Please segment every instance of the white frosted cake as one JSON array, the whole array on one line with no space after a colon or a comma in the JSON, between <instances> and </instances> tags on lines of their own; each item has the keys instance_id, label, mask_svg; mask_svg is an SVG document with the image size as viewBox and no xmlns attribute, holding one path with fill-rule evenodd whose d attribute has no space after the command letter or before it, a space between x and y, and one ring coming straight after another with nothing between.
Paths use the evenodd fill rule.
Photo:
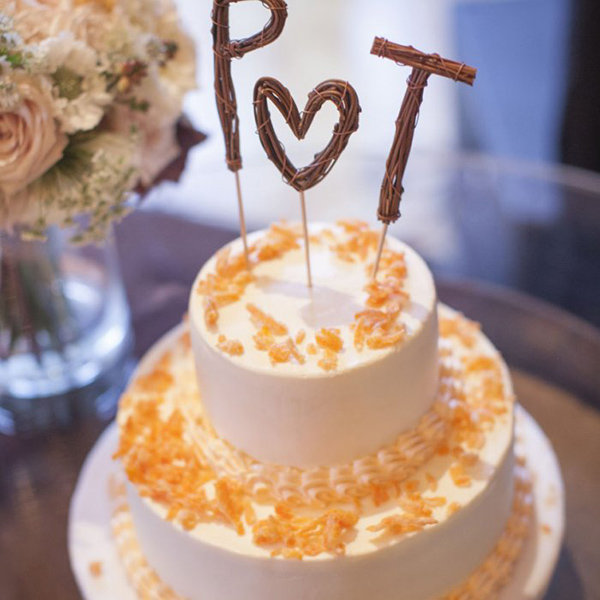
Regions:
<instances>
[{"instance_id":1,"label":"white frosted cake","mask_svg":"<svg viewBox=\"0 0 600 600\"><path fill-rule=\"evenodd\" d=\"M500 356L474 323L437 302L433 277L423 260L409 247L393 238L387 241L376 282L370 279L379 235L361 222L342 222L334 226L311 225L312 290L307 287L302 232L298 226L279 224L250 236L250 269L245 262L240 239L222 249L202 268L192 288L187 321L165 352L134 378L119 409L120 446L117 454L126 474L125 493L113 520L115 537L131 581L140 597L215 600L412 600L493 598L506 582L529 529L531 490L527 469L514 452L514 401L508 372Z\"/></svg>"}]
</instances>

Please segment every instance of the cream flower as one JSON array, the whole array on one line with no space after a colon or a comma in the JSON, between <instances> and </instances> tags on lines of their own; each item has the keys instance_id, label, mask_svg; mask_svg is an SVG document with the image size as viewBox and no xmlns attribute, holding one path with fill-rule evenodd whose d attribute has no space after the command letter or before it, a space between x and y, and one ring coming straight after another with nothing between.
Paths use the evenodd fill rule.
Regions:
<instances>
[{"instance_id":1,"label":"cream flower","mask_svg":"<svg viewBox=\"0 0 600 600\"><path fill-rule=\"evenodd\" d=\"M66 136L60 132L52 115L52 103L50 94L43 87L49 88L50 83L40 78L32 79L22 75L15 79L16 88L22 101L14 107L0 112L0 193L9 198L24 188L47 170L59 160L68 141Z\"/></svg>"},{"instance_id":2,"label":"cream flower","mask_svg":"<svg viewBox=\"0 0 600 600\"><path fill-rule=\"evenodd\" d=\"M52 4L35 0L12 0L4 9L13 19L16 30L21 36L26 45L38 42L51 35L57 30L56 22L63 7L58 7L63 0L58 0L56 6Z\"/></svg>"},{"instance_id":3,"label":"cream flower","mask_svg":"<svg viewBox=\"0 0 600 600\"><path fill-rule=\"evenodd\" d=\"M175 137L175 121L180 113L174 112L166 117L164 113L161 118L152 108L148 113L130 110L126 105L117 105L112 108L103 124L110 131L125 135L133 129L137 132L138 140L136 161L141 183L147 187L167 165L176 158L180 150Z\"/></svg>"},{"instance_id":4,"label":"cream flower","mask_svg":"<svg viewBox=\"0 0 600 600\"><path fill-rule=\"evenodd\" d=\"M53 104L54 116L60 122L63 132L68 133L90 130L98 124L104 115L104 109L112 100L112 96L106 90L106 81L98 69L96 53L84 43L75 39L71 33L65 32L59 36L47 39L39 44L40 51L44 57L45 71L52 74L54 81L53 94L54 100Z\"/></svg>"}]
</instances>

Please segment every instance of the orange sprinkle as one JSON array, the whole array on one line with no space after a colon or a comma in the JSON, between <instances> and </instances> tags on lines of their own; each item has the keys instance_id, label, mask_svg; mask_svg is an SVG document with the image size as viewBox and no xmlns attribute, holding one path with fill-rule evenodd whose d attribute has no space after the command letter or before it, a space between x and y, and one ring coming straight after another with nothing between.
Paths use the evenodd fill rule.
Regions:
<instances>
[{"instance_id":1,"label":"orange sprinkle","mask_svg":"<svg viewBox=\"0 0 600 600\"><path fill-rule=\"evenodd\" d=\"M267 327L276 336L286 335L288 332L288 328L283 324L277 321L250 302L245 306L251 316L251 320L257 328Z\"/></svg>"},{"instance_id":2,"label":"orange sprinkle","mask_svg":"<svg viewBox=\"0 0 600 600\"><path fill-rule=\"evenodd\" d=\"M478 454L465 452L460 456L459 460L461 464L465 467L474 467L479 462L479 458Z\"/></svg>"},{"instance_id":3,"label":"orange sprinkle","mask_svg":"<svg viewBox=\"0 0 600 600\"><path fill-rule=\"evenodd\" d=\"M452 479L454 483L457 487L468 487L471 483L471 478L465 473L463 465L460 463L456 463L451 466L449 471Z\"/></svg>"},{"instance_id":4,"label":"orange sprinkle","mask_svg":"<svg viewBox=\"0 0 600 600\"><path fill-rule=\"evenodd\" d=\"M173 377L169 370L159 363L150 373L137 377L134 383L134 392L145 393L150 393L160 395L165 393L172 385L174 381Z\"/></svg>"},{"instance_id":5,"label":"orange sprinkle","mask_svg":"<svg viewBox=\"0 0 600 600\"><path fill-rule=\"evenodd\" d=\"M449 446L445 443L443 443L438 448L436 453L441 456L445 456L449 454L450 450Z\"/></svg>"},{"instance_id":6,"label":"orange sprinkle","mask_svg":"<svg viewBox=\"0 0 600 600\"><path fill-rule=\"evenodd\" d=\"M346 541L349 532L353 530L358 520L358 513L337 509L329 509L320 516L315 518L298 516L294 514L288 506L277 505L275 514L259 521L253 526L253 539L256 544L263 547L274 547L270 555L298 558L305 556L315 556L322 553L344 554Z\"/></svg>"},{"instance_id":7,"label":"orange sprinkle","mask_svg":"<svg viewBox=\"0 0 600 600\"><path fill-rule=\"evenodd\" d=\"M461 507L460 503L456 502L453 502L448 505L447 510L447 515L450 516L457 512Z\"/></svg>"},{"instance_id":8,"label":"orange sprinkle","mask_svg":"<svg viewBox=\"0 0 600 600\"><path fill-rule=\"evenodd\" d=\"M404 484L404 488L406 492L415 492L419 487L419 481L414 479L408 481Z\"/></svg>"},{"instance_id":9,"label":"orange sprinkle","mask_svg":"<svg viewBox=\"0 0 600 600\"><path fill-rule=\"evenodd\" d=\"M250 246L250 252L260 261L269 261L280 257L285 253L300 246L296 240L302 236L302 230L299 228L294 228L284 223L273 223L265 235Z\"/></svg>"},{"instance_id":10,"label":"orange sprinkle","mask_svg":"<svg viewBox=\"0 0 600 600\"><path fill-rule=\"evenodd\" d=\"M337 353L332 350L328 348L325 348L323 357L317 362L318 366L327 371L335 370L338 365L338 360Z\"/></svg>"},{"instance_id":11,"label":"orange sprinkle","mask_svg":"<svg viewBox=\"0 0 600 600\"><path fill-rule=\"evenodd\" d=\"M297 333L296 335L295 342L297 345L301 344L304 340L306 336L304 329L300 329Z\"/></svg>"},{"instance_id":12,"label":"orange sprinkle","mask_svg":"<svg viewBox=\"0 0 600 600\"><path fill-rule=\"evenodd\" d=\"M336 328L325 329L327 328L322 328L315 334L315 338L318 345L326 349L332 350L334 352L340 352L343 346L343 341L340 335L340 330Z\"/></svg>"},{"instance_id":13,"label":"orange sprinkle","mask_svg":"<svg viewBox=\"0 0 600 600\"><path fill-rule=\"evenodd\" d=\"M244 535L244 528L241 520L246 510L246 506L244 502L243 489L236 483L225 478L221 478L215 484L215 494L217 506L225 520L232 524L239 535Z\"/></svg>"},{"instance_id":14,"label":"orange sprinkle","mask_svg":"<svg viewBox=\"0 0 600 600\"><path fill-rule=\"evenodd\" d=\"M368 338L367 339L367 346L371 349L379 349L394 346L405 338L405 328L401 325L396 331L385 334L374 335Z\"/></svg>"},{"instance_id":15,"label":"orange sprinkle","mask_svg":"<svg viewBox=\"0 0 600 600\"><path fill-rule=\"evenodd\" d=\"M207 328L210 329L215 327L218 320L218 310L216 304L214 300L210 295L206 295L203 301L204 309L204 317L205 323Z\"/></svg>"},{"instance_id":16,"label":"orange sprinkle","mask_svg":"<svg viewBox=\"0 0 600 600\"><path fill-rule=\"evenodd\" d=\"M232 356L241 356L244 352L244 348L242 344L239 340L227 340L224 335L220 335L217 347L224 352Z\"/></svg>"},{"instance_id":17,"label":"orange sprinkle","mask_svg":"<svg viewBox=\"0 0 600 600\"><path fill-rule=\"evenodd\" d=\"M470 348L475 344L476 336L480 329L480 324L468 319L461 314L459 314L455 317L451 318L442 318L439 322L439 330L441 335L444 337L456 336L463 344L463 345Z\"/></svg>"},{"instance_id":18,"label":"orange sprinkle","mask_svg":"<svg viewBox=\"0 0 600 600\"><path fill-rule=\"evenodd\" d=\"M467 371L488 370L496 370L498 366L491 356L477 355L476 356L470 357L464 361L465 367Z\"/></svg>"},{"instance_id":19,"label":"orange sprinkle","mask_svg":"<svg viewBox=\"0 0 600 600\"><path fill-rule=\"evenodd\" d=\"M389 495L388 486L376 484L372 483L370 486L372 494L371 495L373 502L375 506L379 506L384 503L388 501L390 497Z\"/></svg>"},{"instance_id":20,"label":"orange sprinkle","mask_svg":"<svg viewBox=\"0 0 600 600\"><path fill-rule=\"evenodd\" d=\"M304 364L305 358L298 350L292 339L288 337L285 341L278 343L273 343L268 350L268 354L270 359L273 364L290 362L291 358L294 358L298 364Z\"/></svg>"},{"instance_id":21,"label":"orange sprinkle","mask_svg":"<svg viewBox=\"0 0 600 600\"><path fill-rule=\"evenodd\" d=\"M404 280L398 280L389 278L384 281L375 280L368 283L365 287L368 297L366 303L370 308L379 308L388 307L389 311L396 312L402 310L406 304L409 298L408 293L401 289Z\"/></svg>"},{"instance_id":22,"label":"orange sprinkle","mask_svg":"<svg viewBox=\"0 0 600 600\"><path fill-rule=\"evenodd\" d=\"M311 343L309 343L306 348L306 350L309 355L313 355L317 354L317 348L315 344Z\"/></svg>"},{"instance_id":23,"label":"orange sprinkle","mask_svg":"<svg viewBox=\"0 0 600 600\"><path fill-rule=\"evenodd\" d=\"M409 533L423 530L426 526L435 524L439 521L431 517L416 516L411 514L401 514L385 517L376 525L370 526L366 529L373 532L382 532L383 537L392 536L400 536Z\"/></svg>"},{"instance_id":24,"label":"orange sprinkle","mask_svg":"<svg viewBox=\"0 0 600 600\"><path fill-rule=\"evenodd\" d=\"M547 524L542 524L541 527L541 529L544 534L548 534L552 533L552 527Z\"/></svg>"},{"instance_id":25,"label":"orange sprinkle","mask_svg":"<svg viewBox=\"0 0 600 600\"><path fill-rule=\"evenodd\" d=\"M102 576L103 572L103 565L101 561L94 561L89 563L89 569L90 573L93 577L98 578Z\"/></svg>"},{"instance_id":26,"label":"orange sprinkle","mask_svg":"<svg viewBox=\"0 0 600 600\"><path fill-rule=\"evenodd\" d=\"M362 220L354 219L340 219L335 223L340 227L345 230L346 233L356 233L362 231L368 230L369 226L367 222Z\"/></svg>"},{"instance_id":27,"label":"orange sprinkle","mask_svg":"<svg viewBox=\"0 0 600 600\"><path fill-rule=\"evenodd\" d=\"M437 490L438 484L437 479L431 474L426 472L425 476L428 484L428 489L434 492Z\"/></svg>"},{"instance_id":28,"label":"orange sprinkle","mask_svg":"<svg viewBox=\"0 0 600 600\"><path fill-rule=\"evenodd\" d=\"M256 349L264 351L268 351L275 342L275 339L268 327L264 326L253 337Z\"/></svg>"},{"instance_id":29,"label":"orange sprinkle","mask_svg":"<svg viewBox=\"0 0 600 600\"><path fill-rule=\"evenodd\" d=\"M367 257L369 251L376 249L378 241L378 233L370 229L367 223L360 221L339 221L338 226L342 227L348 236L346 240L337 242L333 244L332 249L336 254L339 259L349 262L354 262L354 256L364 261Z\"/></svg>"},{"instance_id":30,"label":"orange sprinkle","mask_svg":"<svg viewBox=\"0 0 600 600\"><path fill-rule=\"evenodd\" d=\"M402 340L405 336L405 329L403 324L397 322L398 312L386 312L376 309L368 309L355 314L355 325L354 342L356 347L360 352L363 348L366 339L367 346L373 349L377 349L387 347L395 344Z\"/></svg>"}]
</instances>

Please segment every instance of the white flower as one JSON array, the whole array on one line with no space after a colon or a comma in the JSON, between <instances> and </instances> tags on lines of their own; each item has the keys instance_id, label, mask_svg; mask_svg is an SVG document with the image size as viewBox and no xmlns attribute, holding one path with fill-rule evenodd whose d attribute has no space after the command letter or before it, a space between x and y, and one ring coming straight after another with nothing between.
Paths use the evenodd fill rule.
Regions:
<instances>
[{"instance_id":1,"label":"white flower","mask_svg":"<svg viewBox=\"0 0 600 600\"><path fill-rule=\"evenodd\" d=\"M171 162L176 158L180 150L175 137L175 122L180 112L161 113L153 107L147 112L134 111L125 105L115 105L107 115L104 125L108 130L125 135L133 129L137 134L139 142L136 149L138 169L141 182L144 186L149 186L160 172Z\"/></svg>"},{"instance_id":2,"label":"white flower","mask_svg":"<svg viewBox=\"0 0 600 600\"><path fill-rule=\"evenodd\" d=\"M40 77L33 78L23 74L14 76L14 93L18 93L20 100L17 104L0 110L0 192L7 197L13 196L41 175L59 160L67 143L67 137L60 132L52 115L52 101L49 93L50 83Z\"/></svg>"},{"instance_id":3,"label":"white flower","mask_svg":"<svg viewBox=\"0 0 600 600\"><path fill-rule=\"evenodd\" d=\"M54 115L61 124L63 131L67 133L90 130L96 126L103 117L105 108L112 100L112 95L106 91L106 81L98 68L96 52L84 43L75 39L71 33L66 32L58 36L44 40L39 45L46 66L45 71L52 74L55 84L53 88L54 106Z\"/></svg>"}]
</instances>

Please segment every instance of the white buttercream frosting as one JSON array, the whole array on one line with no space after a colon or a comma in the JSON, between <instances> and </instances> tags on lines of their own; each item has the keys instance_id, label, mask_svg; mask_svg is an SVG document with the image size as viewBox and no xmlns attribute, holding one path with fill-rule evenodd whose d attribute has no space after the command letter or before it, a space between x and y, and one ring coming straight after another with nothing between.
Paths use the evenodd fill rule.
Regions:
<instances>
[{"instance_id":1,"label":"white buttercream frosting","mask_svg":"<svg viewBox=\"0 0 600 600\"><path fill-rule=\"evenodd\" d=\"M392 238L388 240L388 249L404 256L407 271L402 290L409 296L397 319L406 328L403 340L384 348L356 347L354 340L355 315L368 308L365 287L368 283L375 250L372 243L363 257L354 254L352 262L335 251L335 244L345 241L350 235L343 228L312 225L311 261L314 286L307 288L304 252L300 235L296 247L271 260L259 261L252 267L252 279L238 300L219 307L217 326L208 326L205 317L205 296L198 292L199 283L215 272L218 257L214 257L203 267L192 289L189 311L191 332L201 397L212 424L221 437L259 461L303 467L335 465L348 462L373 452L390 443L402 432L412 428L433 403L437 385L437 329L436 292L431 274L425 263L410 247ZM286 327L293 341L302 332L297 348L303 359L273 364L267 352L257 349L254 340L258 328L247 311L250 303ZM337 367L326 372L319 364L324 352L314 340L321 328L336 329L343 345L336 357ZM240 343L244 352L233 356L220 348L221 336ZM263 230L250 236L251 247L266 235ZM230 246L232 254L241 253L241 241L237 240ZM316 354L309 353L311 343L318 349Z\"/></svg>"}]
</instances>

